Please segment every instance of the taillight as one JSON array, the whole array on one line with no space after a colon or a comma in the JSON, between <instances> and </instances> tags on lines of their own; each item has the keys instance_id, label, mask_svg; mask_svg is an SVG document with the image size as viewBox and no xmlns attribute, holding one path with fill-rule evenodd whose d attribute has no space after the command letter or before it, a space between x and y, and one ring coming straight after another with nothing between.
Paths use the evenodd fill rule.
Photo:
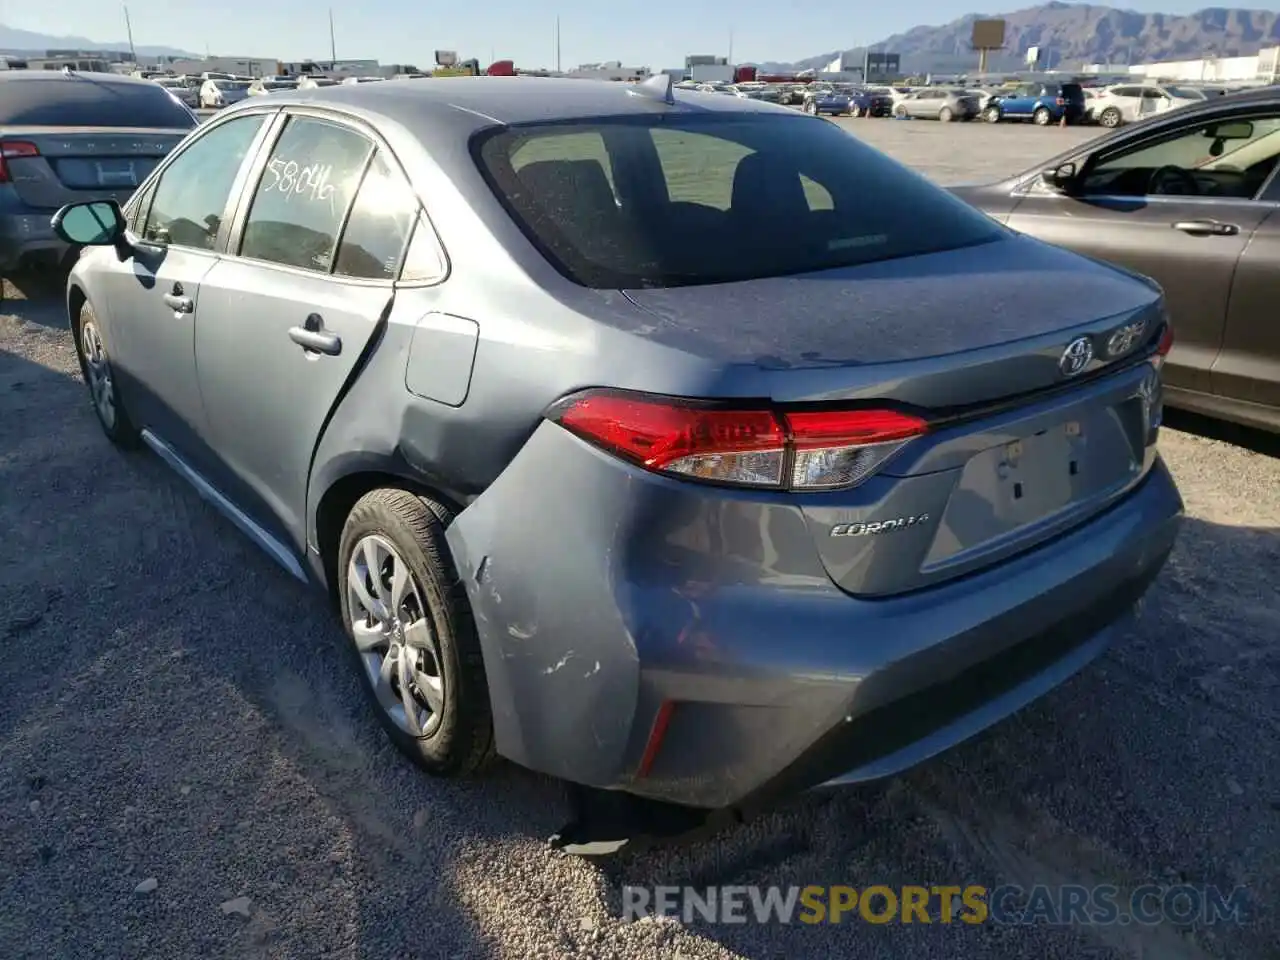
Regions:
<instances>
[{"instance_id":1,"label":"taillight","mask_svg":"<svg viewBox=\"0 0 1280 960\"><path fill-rule=\"evenodd\" d=\"M39 155L39 151L35 144L24 141L0 141L0 183L10 182L11 178L7 162L8 160L18 158L34 157Z\"/></svg>"},{"instance_id":2,"label":"taillight","mask_svg":"<svg viewBox=\"0 0 1280 960\"><path fill-rule=\"evenodd\" d=\"M891 410L789 410L763 406L740 406L605 390L588 390L563 399L548 412L549 418L594 445L649 470L714 483L796 490L822 490L853 486L870 475L912 438L923 434L929 426L919 417Z\"/></svg>"},{"instance_id":3,"label":"taillight","mask_svg":"<svg viewBox=\"0 0 1280 960\"><path fill-rule=\"evenodd\" d=\"M1171 324L1166 323L1161 333L1156 349L1156 354L1162 358L1167 357L1174 343L1174 332Z\"/></svg>"}]
</instances>

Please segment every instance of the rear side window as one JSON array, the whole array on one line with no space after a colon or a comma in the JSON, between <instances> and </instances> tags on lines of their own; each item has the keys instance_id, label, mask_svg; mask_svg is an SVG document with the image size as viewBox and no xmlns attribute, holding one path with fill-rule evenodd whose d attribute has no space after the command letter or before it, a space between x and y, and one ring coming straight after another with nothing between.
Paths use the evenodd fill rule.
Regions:
<instances>
[{"instance_id":1,"label":"rear side window","mask_svg":"<svg viewBox=\"0 0 1280 960\"><path fill-rule=\"evenodd\" d=\"M244 228L240 251L243 256L329 274L338 236L372 149L372 143L361 134L340 125L306 117L292 117L276 142L258 184Z\"/></svg>"},{"instance_id":2,"label":"rear side window","mask_svg":"<svg viewBox=\"0 0 1280 960\"><path fill-rule=\"evenodd\" d=\"M148 81L133 83L95 79L93 74L79 74L72 77L46 77L18 78L0 82L0 125L171 128L185 130L196 127L197 119L164 88Z\"/></svg>"},{"instance_id":3,"label":"rear side window","mask_svg":"<svg viewBox=\"0 0 1280 960\"><path fill-rule=\"evenodd\" d=\"M395 279L403 252L417 215L418 205L414 194L402 175L390 166L380 150L373 158L361 183L339 246L334 273L350 277L370 279Z\"/></svg>"},{"instance_id":4,"label":"rear side window","mask_svg":"<svg viewBox=\"0 0 1280 960\"><path fill-rule=\"evenodd\" d=\"M988 218L832 124L800 116L723 115L623 118L559 125L529 125L481 135L473 150L486 179L527 236L559 270L577 283L596 288L638 288L729 282L815 271L929 253L991 241L1004 232Z\"/></svg>"}]
</instances>

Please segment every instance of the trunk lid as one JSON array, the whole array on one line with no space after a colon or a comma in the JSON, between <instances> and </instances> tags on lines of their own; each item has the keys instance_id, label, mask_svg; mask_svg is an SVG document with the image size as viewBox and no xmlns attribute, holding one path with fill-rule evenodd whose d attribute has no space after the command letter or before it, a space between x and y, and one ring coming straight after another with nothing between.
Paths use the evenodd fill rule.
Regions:
<instances>
[{"instance_id":1,"label":"trunk lid","mask_svg":"<svg viewBox=\"0 0 1280 960\"><path fill-rule=\"evenodd\" d=\"M6 164L12 185L19 198L30 207L54 209L68 203L94 199L113 199L123 204L155 167L186 135L186 131L161 128L34 128L8 125L0 130L3 143L31 145L17 150L6 148Z\"/></svg>"},{"instance_id":2,"label":"trunk lid","mask_svg":"<svg viewBox=\"0 0 1280 960\"><path fill-rule=\"evenodd\" d=\"M929 586L1001 561L1093 517L1139 483L1153 463L1160 404L1156 367L1147 360L1164 320L1159 295L1153 286L1111 268L1020 237L965 249L808 275L724 285L629 291L628 296L664 323L649 335L687 350L739 364L726 393L789 405L813 403L901 407L922 415L934 425L926 435L910 440L870 478L850 489L794 495L830 576L843 589L862 596L887 596ZM1077 370L1063 359L1069 344L1083 340L1092 356Z\"/></svg>"}]
</instances>

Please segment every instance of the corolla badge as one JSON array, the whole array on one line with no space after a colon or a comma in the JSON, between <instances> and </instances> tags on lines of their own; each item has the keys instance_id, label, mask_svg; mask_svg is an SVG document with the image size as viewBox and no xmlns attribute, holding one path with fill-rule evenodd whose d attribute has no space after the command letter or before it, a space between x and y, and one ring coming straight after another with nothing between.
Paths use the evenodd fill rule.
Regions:
<instances>
[{"instance_id":1,"label":"corolla badge","mask_svg":"<svg viewBox=\"0 0 1280 960\"><path fill-rule=\"evenodd\" d=\"M837 524L832 527L830 533L831 537L856 537L880 534L900 530L920 524L929 520L929 514L925 513L920 515L900 517L883 521L844 523Z\"/></svg>"},{"instance_id":2,"label":"corolla badge","mask_svg":"<svg viewBox=\"0 0 1280 960\"><path fill-rule=\"evenodd\" d=\"M1069 343L1060 358L1058 365L1062 374L1067 377L1076 376L1086 368L1093 358L1094 351L1091 340L1086 336L1077 338Z\"/></svg>"},{"instance_id":3,"label":"corolla badge","mask_svg":"<svg viewBox=\"0 0 1280 960\"><path fill-rule=\"evenodd\" d=\"M1142 319L1125 325L1114 331L1108 339L1106 348L1108 356L1116 357L1130 350L1138 344L1146 328L1146 320Z\"/></svg>"}]
</instances>

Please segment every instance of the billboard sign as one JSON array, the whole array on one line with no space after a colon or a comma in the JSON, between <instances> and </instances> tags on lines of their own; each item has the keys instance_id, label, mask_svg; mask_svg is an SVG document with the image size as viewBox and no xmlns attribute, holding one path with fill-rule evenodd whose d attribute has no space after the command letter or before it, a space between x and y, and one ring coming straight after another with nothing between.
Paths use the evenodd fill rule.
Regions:
<instances>
[{"instance_id":1,"label":"billboard sign","mask_svg":"<svg viewBox=\"0 0 1280 960\"><path fill-rule=\"evenodd\" d=\"M895 53L880 53L868 51L865 55L863 67L863 80L868 83L883 83L894 79L900 75L900 55Z\"/></svg>"},{"instance_id":2,"label":"billboard sign","mask_svg":"<svg viewBox=\"0 0 1280 960\"><path fill-rule=\"evenodd\" d=\"M434 55L436 64L443 67L451 67L457 65L457 54L455 51L441 50L435 50Z\"/></svg>"},{"instance_id":3,"label":"billboard sign","mask_svg":"<svg viewBox=\"0 0 1280 960\"><path fill-rule=\"evenodd\" d=\"M1027 49L1026 56L1026 62L1028 65L1033 67L1039 63L1041 56L1040 46L1032 46Z\"/></svg>"},{"instance_id":4,"label":"billboard sign","mask_svg":"<svg viewBox=\"0 0 1280 960\"><path fill-rule=\"evenodd\" d=\"M1004 48L1006 23L1003 19L984 19L974 21L971 36L971 46L976 50L997 50Z\"/></svg>"}]
</instances>

